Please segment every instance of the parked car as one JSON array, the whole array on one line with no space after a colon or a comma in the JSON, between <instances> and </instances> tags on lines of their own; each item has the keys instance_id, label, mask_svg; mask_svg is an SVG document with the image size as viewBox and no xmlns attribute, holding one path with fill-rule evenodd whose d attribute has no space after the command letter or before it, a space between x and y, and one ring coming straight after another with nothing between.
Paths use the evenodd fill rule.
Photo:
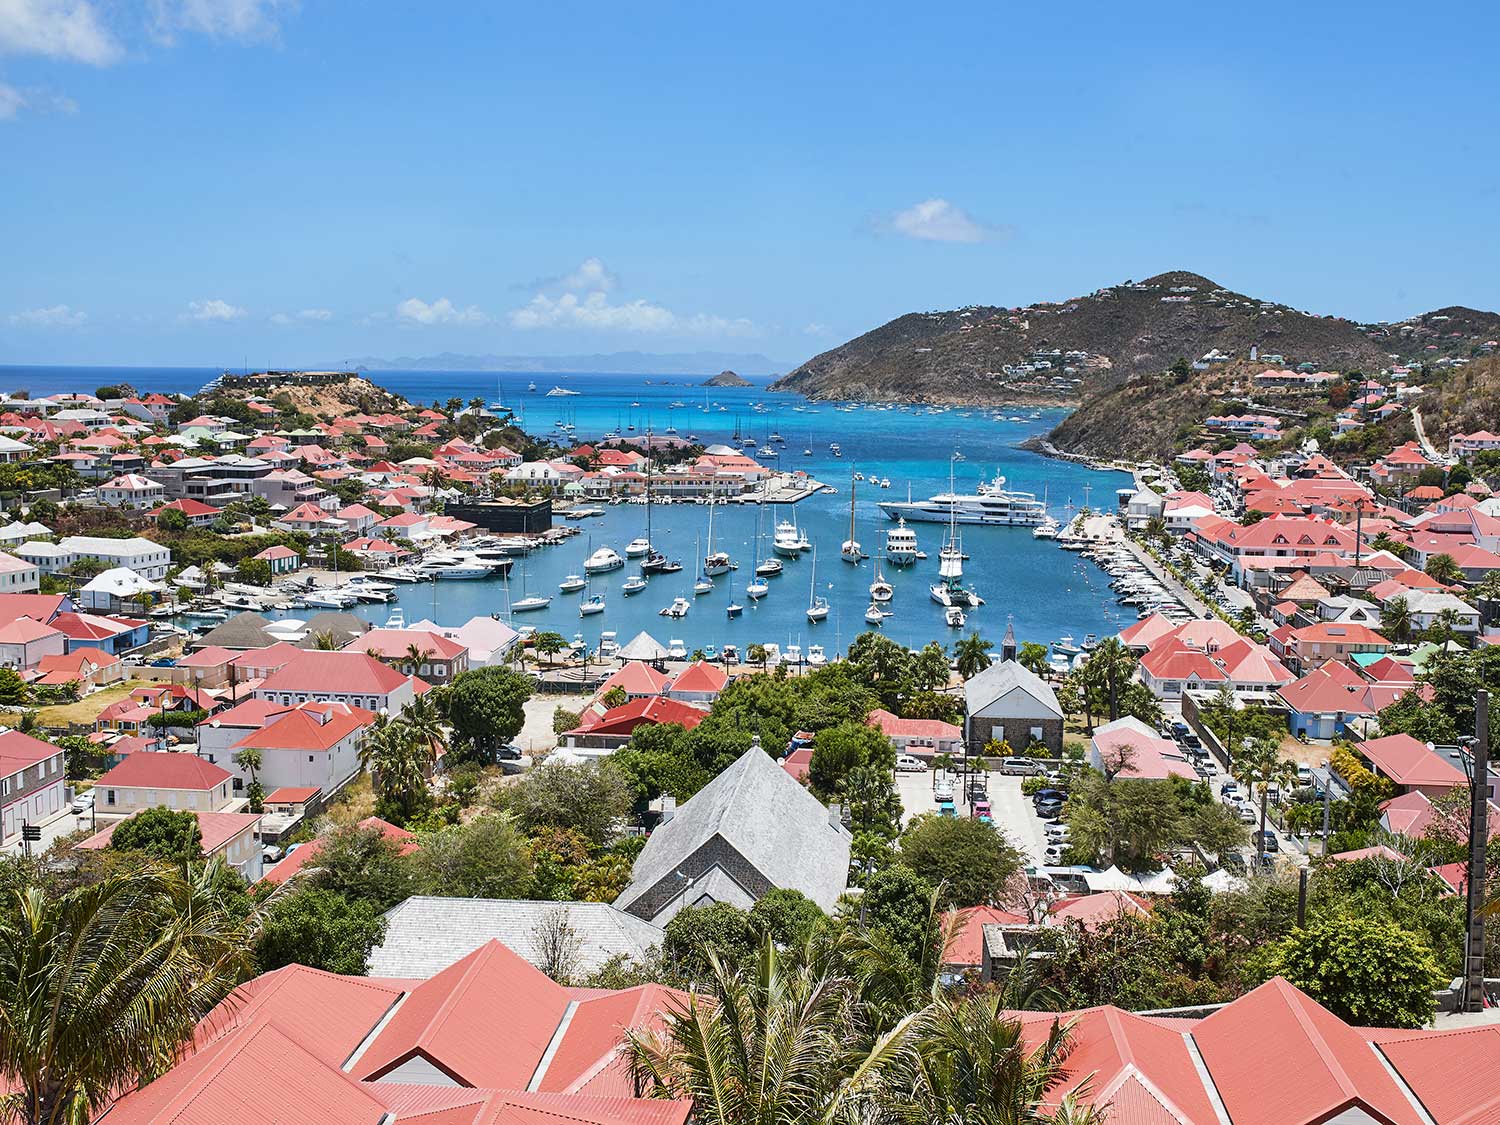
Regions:
<instances>
[{"instance_id":1,"label":"parked car","mask_svg":"<svg viewBox=\"0 0 1500 1125\"><path fill-rule=\"evenodd\" d=\"M1248 804L1243 804L1238 807L1239 818L1243 824L1253 824L1258 820L1258 815L1254 807Z\"/></svg>"},{"instance_id":2,"label":"parked car","mask_svg":"<svg viewBox=\"0 0 1500 1125\"><path fill-rule=\"evenodd\" d=\"M1227 780L1220 786L1220 796L1230 800L1235 800L1239 798L1240 792L1237 782L1231 780Z\"/></svg>"},{"instance_id":3,"label":"parked car","mask_svg":"<svg viewBox=\"0 0 1500 1125\"><path fill-rule=\"evenodd\" d=\"M1191 728L1184 721L1176 721L1171 724L1170 731L1171 735L1179 740L1186 735L1190 733Z\"/></svg>"},{"instance_id":4,"label":"parked car","mask_svg":"<svg viewBox=\"0 0 1500 1125\"><path fill-rule=\"evenodd\" d=\"M1300 785L1312 785L1316 779L1311 767L1300 763L1297 767L1297 778Z\"/></svg>"},{"instance_id":5,"label":"parked car","mask_svg":"<svg viewBox=\"0 0 1500 1125\"><path fill-rule=\"evenodd\" d=\"M1051 843L1064 842L1070 838L1070 830L1067 824L1059 822L1053 822L1044 826L1044 834Z\"/></svg>"},{"instance_id":6,"label":"parked car","mask_svg":"<svg viewBox=\"0 0 1500 1125\"><path fill-rule=\"evenodd\" d=\"M1043 770L1042 764L1034 759L1022 757L1006 757L1001 764L1001 772L1008 775L1031 776L1041 774Z\"/></svg>"},{"instance_id":7,"label":"parked car","mask_svg":"<svg viewBox=\"0 0 1500 1125\"><path fill-rule=\"evenodd\" d=\"M952 802L954 795L954 787L952 781L944 779L937 782L934 787L934 797L936 801L940 803L947 802Z\"/></svg>"},{"instance_id":8,"label":"parked car","mask_svg":"<svg viewBox=\"0 0 1500 1125\"><path fill-rule=\"evenodd\" d=\"M1256 833L1256 841L1261 851L1273 853L1279 852L1279 842L1274 832L1268 829L1264 831Z\"/></svg>"},{"instance_id":9,"label":"parked car","mask_svg":"<svg viewBox=\"0 0 1500 1125\"><path fill-rule=\"evenodd\" d=\"M984 822L992 822L991 804L986 800L974 801L973 808L973 815Z\"/></svg>"},{"instance_id":10,"label":"parked car","mask_svg":"<svg viewBox=\"0 0 1500 1125\"><path fill-rule=\"evenodd\" d=\"M1039 803L1044 800L1051 799L1065 800L1067 796L1067 791L1056 787L1044 787L1033 794L1032 798L1034 805Z\"/></svg>"},{"instance_id":11,"label":"parked car","mask_svg":"<svg viewBox=\"0 0 1500 1125\"><path fill-rule=\"evenodd\" d=\"M1036 812L1042 820L1056 820L1061 814L1064 804L1063 800L1049 799L1038 803Z\"/></svg>"},{"instance_id":12,"label":"parked car","mask_svg":"<svg viewBox=\"0 0 1500 1125\"><path fill-rule=\"evenodd\" d=\"M69 807L74 814L82 814L92 809L95 802L95 795L92 789L76 794Z\"/></svg>"},{"instance_id":13,"label":"parked car","mask_svg":"<svg viewBox=\"0 0 1500 1125\"><path fill-rule=\"evenodd\" d=\"M927 764L919 758L909 755L898 755L896 762L896 771L901 772L926 772L929 768Z\"/></svg>"},{"instance_id":14,"label":"parked car","mask_svg":"<svg viewBox=\"0 0 1500 1125\"><path fill-rule=\"evenodd\" d=\"M1044 852L1044 862L1049 865L1059 865L1063 863L1068 846L1065 844L1050 845Z\"/></svg>"},{"instance_id":15,"label":"parked car","mask_svg":"<svg viewBox=\"0 0 1500 1125\"><path fill-rule=\"evenodd\" d=\"M956 818L957 815L954 803L950 800L940 802L938 809L939 815L945 817L952 817Z\"/></svg>"}]
</instances>

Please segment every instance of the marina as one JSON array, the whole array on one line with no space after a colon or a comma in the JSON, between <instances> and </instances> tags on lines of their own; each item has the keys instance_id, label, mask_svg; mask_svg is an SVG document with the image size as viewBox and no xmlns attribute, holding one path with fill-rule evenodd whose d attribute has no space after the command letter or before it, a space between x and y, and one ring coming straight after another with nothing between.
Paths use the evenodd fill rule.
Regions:
<instances>
[{"instance_id":1,"label":"marina","mask_svg":"<svg viewBox=\"0 0 1500 1125\"><path fill-rule=\"evenodd\" d=\"M1109 635L1136 618L1140 607L1118 602L1106 573L1064 536L1053 538L1091 494L1105 497L1129 480L1026 452L1019 443L1054 426L1061 411L957 411L939 407L815 402L753 387L713 389L709 394L617 376L550 376L532 393L526 375L501 375L501 394L531 433L571 441L597 441L629 415L641 434L669 423L704 444L729 443L738 417L757 437L748 454L792 483L763 504L736 498L711 505L655 496L652 504L587 502L588 518L565 521L562 501L547 537L495 536L438 549L417 563L371 576L388 589L358 596L285 587L237 595L274 618L337 608L382 625L397 607L409 618L456 622L491 613L527 629L556 631L595 650L606 633L627 637L660 627L664 610L690 651L765 643L838 652L869 627L911 647L975 630L995 641L1011 621L1020 637L1050 642L1065 636ZM1038 518L1010 525L918 516L889 512L890 497L983 496L1001 476L1007 491L1049 498ZM388 372L381 381L414 401L496 392L496 377L480 373ZM579 393L566 397L566 417L541 401L552 384ZM947 588L955 565L962 596L933 593ZM237 609L217 601L200 609L231 614ZM179 617L183 627L214 623Z\"/></svg>"}]
</instances>

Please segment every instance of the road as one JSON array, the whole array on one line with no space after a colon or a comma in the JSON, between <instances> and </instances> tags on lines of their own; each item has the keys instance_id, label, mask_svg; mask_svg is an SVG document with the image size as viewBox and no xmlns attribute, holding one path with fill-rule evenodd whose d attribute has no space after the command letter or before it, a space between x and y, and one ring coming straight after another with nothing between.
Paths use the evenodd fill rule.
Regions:
<instances>
[{"instance_id":1,"label":"road","mask_svg":"<svg viewBox=\"0 0 1500 1125\"><path fill-rule=\"evenodd\" d=\"M1178 579L1162 566L1160 562L1138 544L1123 536L1119 541L1124 544L1149 572L1163 584L1173 596L1177 598L1188 611L1198 617L1205 618L1212 616L1196 595L1186 589Z\"/></svg>"},{"instance_id":2,"label":"road","mask_svg":"<svg viewBox=\"0 0 1500 1125\"><path fill-rule=\"evenodd\" d=\"M989 772L987 779L992 816L997 827L1001 829L1011 841L1027 855L1029 864L1042 863L1046 845L1042 823L1033 810L1030 801L1021 793L1021 777ZM930 772L896 774L897 786L903 804L903 823L922 813L935 812L937 807L932 792L932 776ZM960 815L969 815L969 807L955 785L955 801Z\"/></svg>"},{"instance_id":3,"label":"road","mask_svg":"<svg viewBox=\"0 0 1500 1125\"><path fill-rule=\"evenodd\" d=\"M56 840L82 829L92 828L91 815L76 816L65 808L50 820L41 823L42 832L41 841L32 843L32 855L39 855L46 851ZM23 842L18 836L16 840L0 849L0 853L8 855L23 855Z\"/></svg>"},{"instance_id":4,"label":"road","mask_svg":"<svg viewBox=\"0 0 1500 1125\"><path fill-rule=\"evenodd\" d=\"M1426 435L1420 409L1414 406L1411 411L1414 429L1419 443L1425 455L1436 464L1443 465L1448 463L1447 456L1439 452Z\"/></svg>"}]
</instances>

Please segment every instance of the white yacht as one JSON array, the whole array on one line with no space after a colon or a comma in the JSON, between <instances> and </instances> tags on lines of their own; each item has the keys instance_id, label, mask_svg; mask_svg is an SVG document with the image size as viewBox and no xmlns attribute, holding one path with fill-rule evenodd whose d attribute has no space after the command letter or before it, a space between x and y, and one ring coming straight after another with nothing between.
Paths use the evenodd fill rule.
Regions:
<instances>
[{"instance_id":1,"label":"white yacht","mask_svg":"<svg viewBox=\"0 0 1500 1125\"><path fill-rule=\"evenodd\" d=\"M561 397L578 396L581 392L557 386L555 386L547 392L544 397Z\"/></svg>"},{"instance_id":2,"label":"white yacht","mask_svg":"<svg viewBox=\"0 0 1500 1125\"><path fill-rule=\"evenodd\" d=\"M609 630L601 633L597 654L600 659L609 659L617 655L619 648L616 631Z\"/></svg>"},{"instance_id":3,"label":"white yacht","mask_svg":"<svg viewBox=\"0 0 1500 1125\"><path fill-rule=\"evenodd\" d=\"M630 558L636 558L650 554L652 548L650 540L644 537L637 537L629 542L625 549L625 557Z\"/></svg>"},{"instance_id":4,"label":"white yacht","mask_svg":"<svg viewBox=\"0 0 1500 1125\"><path fill-rule=\"evenodd\" d=\"M471 553L459 552L441 552L427 557L416 565L416 570L439 579L475 579L487 577L493 569L490 565Z\"/></svg>"},{"instance_id":5,"label":"white yacht","mask_svg":"<svg viewBox=\"0 0 1500 1125\"><path fill-rule=\"evenodd\" d=\"M686 659L687 655L687 650L684 642L679 638L670 638L667 649L667 654L670 659L681 660Z\"/></svg>"},{"instance_id":6,"label":"white yacht","mask_svg":"<svg viewBox=\"0 0 1500 1125\"><path fill-rule=\"evenodd\" d=\"M635 594L647 588L647 580L639 575L629 577L622 585L622 592L627 596Z\"/></svg>"},{"instance_id":7,"label":"white yacht","mask_svg":"<svg viewBox=\"0 0 1500 1125\"><path fill-rule=\"evenodd\" d=\"M602 573L615 570L624 566L624 558L612 548L602 547L592 553L585 561L584 568L586 574Z\"/></svg>"},{"instance_id":8,"label":"white yacht","mask_svg":"<svg viewBox=\"0 0 1500 1125\"><path fill-rule=\"evenodd\" d=\"M893 565L902 567L912 565L917 561L919 553L916 533L907 526L904 518L898 517L897 527L886 530L885 537L885 556L887 561Z\"/></svg>"},{"instance_id":9,"label":"white yacht","mask_svg":"<svg viewBox=\"0 0 1500 1125\"><path fill-rule=\"evenodd\" d=\"M530 612L544 609L550 604L551 598L547 596L536 595L522 598L512 603L510 608L512 613Z\"/></svg>"},{"instance_id":10,"label":"white yacht","mask_svg":"<svg viewBox=\"0 0 1500 1125\"><path fill-rule=\"evenodd\" d=\"M813 644L809 646L807 653L807 664L811 667L819 667L824 666L827 662L825 651L823 646L818 644Z\"/></svg>"},{"instance_id":11,"label":"white yacht","mask_svg":"<svg viewBox=\"0 0 1500 1125\"><path fill-rule=\"evenodd\" d=\"M773 540L773 549L776 554L796 559L804 551L810 549L811 544L795 523L789 520L781 520L776 525Z\"/></svg>"},{"instance_id":12,"label":"white yacht","mask_svg":"<svg viewBox=\"0 0 1500 1125\"><path fill-rule=\"evenodd\" d=\"M690 602L684 597L676 597L669 606L659 611L659 615L674 618L681 618L686 616L691 606Z\"/></svg>"},{"instance_id":13,"label":"white yacht","mask_svg":"<svg viewBox=\"0 0 1500 1125\"><path fill-rule=\"evenodd\" d=\"M971 524L1034 526L1043 523L1047 516L1044 504L1031 493L1009 490L1004 477L997 475L989 483L981 483L975 493L958 493L952 489L920 501L881 501L878 506L893 520L902 518L915 522L953 522Z\"/></svg>"},{"instance_id":14,"label":"white yacht","mask_svg":"<svg viewBox=\"0 0 1500 1125\"><path fill-rule=\"evenodd\" d=\"M1041 539L1056 539L1060 530L1059 522L1048 515L1043 521L1035 526L1032 533L1034 538Z\"/></svg>"},{"instance_id":15,"label":"white yacht","mask_svg":"<svg viewBox=\"0 0 1500 1125\"><path fill-rule=\"evenodd\" d=\"M762 577L779 576L783 571L783 565L778 559L768 558L757 564L755 568L755 575Z\"/></svg>"}]
</instances>

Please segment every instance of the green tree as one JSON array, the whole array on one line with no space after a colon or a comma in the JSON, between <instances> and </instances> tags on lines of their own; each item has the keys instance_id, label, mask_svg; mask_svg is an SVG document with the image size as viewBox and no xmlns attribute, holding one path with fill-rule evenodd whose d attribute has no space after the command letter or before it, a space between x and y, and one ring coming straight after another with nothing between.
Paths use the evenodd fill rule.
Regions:
<instances>
[{"instance_id":1,"label":"green tree","mask_svg":"<svg viewBox=\"0 0 1500 1125\"><path fill-rule=\"evenodd\" d=\"M365 902L382 912L418 892L418 884L411 862L399 842L385 835L378 825L367 826L356 824L327 832L316 841L317 853L304 869L304 877L310 885L339 895L351 902Z\"/></svg>"},{"instance_id":2,"label":"green tree","mask_svg":"<svg viewBox=\"0 0 1500 1125\"><path fill-rule=\"evenodd\" d=\"M370 951L383 939L387 921L371 902L351 901L334 892L306 886L274 899L264 916L255 949L257 968L263 973L294 963L344 975L364 975Z\"/></svg>"},{"instance_id":3,"label":"green tree","mask_svg":"<svg viewBox=\"0 0 1500 1125\"><path fill-rule=\"evenodd\" d=\"M117 867L97 881L57 894L27 876L10 889L0 922L0 1068L9 1091L0 1102L6 1114L27 1125L68 1125L92 1121L120 1092L151 1081L171 1067L199 1024L250 970L244 917L225 911L212 888L219 871L203 869L192 880L150 862L132 871Z\"/></svg>"},{"instance_id":4,"label":"green tree","mask_svg":"<svg viewBox=\"0 0 1500 1125\"><path fill-rule=\"evenodd\" d=\"M1447 586L1458 586L1464 581L1464 574L1453 557L1446 553L1439 553L1429 557L1424 568L1426 574Z\"/></svg>"},{"instance_id":5,"label":"green tree","mask_svg":"<svg viewBox=\"0 0 1500 1125\"><path fill-rule=\"evenodd\" d=\"M631 808L632 793L624 777L609 763L568 763L549 761L523 775L517 784L506 786L499 794L501 807L515 815L523 828L530 832L542 827L575 829L595 846L602 846L614 837Z\"/></svg>"},{"instance_id":6,"label":"green tree","mask_svg":"<svg viewBox=\"0 0 1500 1125\"><path fill-rule=\"evenodd\" d=\"M600 703L607 709L612 709L623 705L627 702L629 697L624 688L617 684L611 688L600 697Z\"/></svg>"},{"instance_id":7,"label":"green tree","mask_svg":"<svg viewBox=\"0 0 1500 1125\"><path fill-rule=\"evenodd\" d=\"M894 774L891 768L874 765L858 765L849 770L844 779L839 794L840 800L848 809L851 830L854 834L871 833L887 840L894 839L899 833L903 806L894 782Z\"/></svg>"},{"instance_id":8,"label":"green tree","mask_svg":"<svg viewBox=\"0 0 1500 1125\"><path fill-rule=\"evenodd\" d=\"M747 960L754 948L754 931L748 913L728 903L713 903L703 906L683 906L668 922L665 928L662 946L663 957L680 979L690 982L706 980L713 975L715 960L727 966L736 966ZM690 878L682 876L680 894L689 900L692 894Z\"/></svg>"},{"instance_id":9,"label":"green tree","mask_svg":"<svg viewBox=\"0 0 1500 1125\"><path fill-rule=\"evenodd\" d=\"M254 747L244 747L235 753L232 758L233 764L246 771L249 776L247 796L251 813L259 813L263 811L264 790L259 781L258 774L263 764L263 755L261 749Z\"/></svg>"},{"instance_id":10,"label":"green tree","mask_svg":"<svg viewBox=\"0 0 1500 1125\"><path fill-rule=\"evenodd\" d=\"M1347 1022L1362 1026L1419 1028L1430 1022L1435 1008L1433 992L1442 982L1438 967L1425 943L1416 935L1392 923L1349 915L1336 915L1290 934L1277 948L1271 961L1271 971L1283 976Z\"/></svg>"},{"instance_id":11,"label":"green tree","mask_svg":"<svg viewBox=\"0 0 1500 1125\"><path fill-rule=\"evenodd\" d=\"M237 567L237 580L250 585L269 586L272 579L272 573L269 561L252 557L240 560Z\"/></svg>"},{"instance_id":12,"label":"green tree","mask_svg":"<svg viewBox=\"0 0 1500 1125\"><path fill-rule=\"evenodd\" d=\"M867 929L883 929L914 966L923 959L923 950L935 941L937 936L933 885L902 861L881 868L867 879L857 907Z\"/></svg>"},{"instance_id":13,"label":"green tree","mask_svg":"<svg viewBox=\"0 0 1500 1125\"><path fill-rule=\"evenodd\" d=\"M509 899L528 897L532 886L533 865L526 841L509 815L488 812L464 823L445 827L422 837L422 846L410 857L415 876L425 893L449 897Z\"/></svg>"},{"instance_id":14,"label":"green tree","mask_svg":"<svg viewBox=\"0 0 1500 1125\"><path fill-rule=\"evenodd\" d=\"M949 659L942 646L936 642L929 642L912 659L907 671L905 694L909 695L919 692L931 692L947 685L950 675Z\"/></svg>"},{"instance_id":15,"label":"green tree","mask_svg":"<svg viewBox=\"0 0 1500 1125\"><path fill-rule=\"evenodd\" d=\"M972 678L991 664L990 652L993 647L993 643L983 638L975 631L955 643L955 659L959 676L965 680Z\"/></svg>"},{"instance_id":16,"label":"green tree","mask_svg":"<svg viewBox=\"0 0 1500 1125\"><path fill-rule=\"evenodd\" d=\"M32 691L18 672L12 668L0 668L0 704L11 707L24 705L30 702Z\"/></svg>"},{"instance_id":17,"label":"green tree","mask_svg":"<svg viewBox=\"0 0 1500 1125\"><path fill-rule=\"evenodd\" d=\"M827 919L818 905L797 890L776 888L759 897L748 913L749 928L757 937L768 936L782 949L800 949Z\"/></svg>"},{"instance_id":18,"label":"green tree","mask_svg":"<svg viewBox=\"0 0 1500 1125\"><path fill-rule=\"evenodd\" d=\"M939 888L941 905L961 907L996 902L1007 882L1022 867L1022 857L1015 847L992 825L975 818L954 818L926 814L913 818L900 838L901 860L924 880Z\"/></svg>"},{"instance_id":19,"label":"green tree","mask_svg":"<svg viewBox=\"0 0 1500 1125\"><path fill-rule=\"evenodd\" d=\"M1116 637L1105 638L1090 654L1075 675L1083 694L1088 725L1092 731L1092 716L1096 713L1107 714L1111 721L1120 717L1120 700L1133 678L1137 661L1135 655Z\"/></svg>"},{"instance_id":20,"label":"green tree","mask_svg":"<svg viewBox=\"0 0 1500 1125\"><path fill-rule=\"evenodd\" d=\"M143 810L117 824L110 838L110 846L116 850L141 852L171 863L184 864L201 858L202 835L197 817L190 811L170 810L163 805Z\"/></svg>"},{"instance_id":21,"label":"green tree","mask_svg":"<svg viewBox=\"0 0 1500 1125\"><path fill-rule=\"evenodd\" d=\"M881 731L862 722L847 721L820 731L815 736L809 768L809 779L817 792L827 797L839 794L850 771L862 765L884 770L892 770L895 765L895 751L891 742Z\"/></svg>"},{"instance_id":22,"label":"green tree","mask_svg":"<svg viewBox=\"0 0 1500 1125\"><path fill-rule=\"evenodd\" d=\"M432 766L432 749L400 720L390 721L381 715L365 734L361 752L363 762L371 771L376 797L376 814L384 819L399 826L404 826L431 807L432 799L427 778Z\"/></svg>"},{"instance_id":23,"label":"green tree","mask_svg":"<svg viewBox=\"0 0 1500 1125\"><path fill-rule=\"evenodd\" d=\"M1017 660L1024 668L1036 675L1045 676L1049 670L1049 653L1046 645L1036 642L1027 641L1021 644L1018 651Z\"/></svg>"},{"instance_id":24,"label":"green tree","mask_svg":"<svg viewBox=\"0 0 1500 1125\"><path fill-rule=\"evenodd\" d=\"M190 528L190 521L183 511L177 508L165 508L158 511L155 516L157 526L160 531L172 534L182 534L188 532Z\"/></svg>"},{"instance_id":25,"label":"green tree","mask_svg":"<svg viewBox=\"0 0 1500 1125\"><path fill-rule=\"evenodd\" d=\"M550 666L553 662L552 658L567 647L566 639L559 633L552 631L538 632L533 639L533 646L538 655L546 658L546 663Z\"/></svg>"},{"instance_id":26,"label":"green tree","mask_svg":"<svg viewBox=\"0 0 1500 1125\"><path fill-rule=\"evenodd\" d=\"M443 707L445 716L452 729L450 761L473 760L485 765L494 762L498 751L520 733L525 721L524 705L533 691L530 678L503 666L467 670L455 678L444 694Z\"/></svg>"}]
</instances>

